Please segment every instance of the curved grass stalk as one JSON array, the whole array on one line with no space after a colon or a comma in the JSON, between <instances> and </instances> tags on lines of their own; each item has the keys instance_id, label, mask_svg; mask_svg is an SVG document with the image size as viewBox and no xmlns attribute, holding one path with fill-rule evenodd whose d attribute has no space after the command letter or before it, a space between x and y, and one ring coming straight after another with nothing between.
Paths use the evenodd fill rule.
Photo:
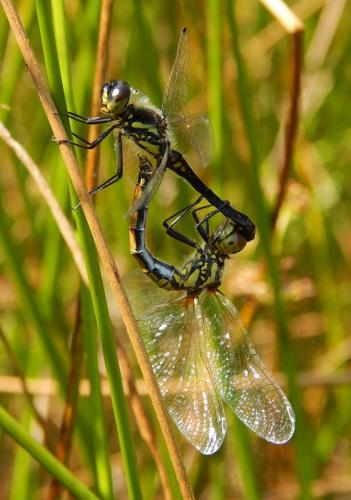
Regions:
<instances>
[{"instance_id":1,"label":"curved grass stalk","mask_svg":"<svg viewBox=\"0 0 351 500\"><path fill-rule=\"evenodd\" d=\"M296 380L296 368L289 336L287 319L283 301L277 264L272 251L272 232L268 207L260 183L259 175L261 160L259 149L259 141L255 131L254 121L251 106L248 81L246 69L239 45L237 24L235 14L235 1L227 0L228 20L232 38L232 50L236 62L238 78L237 82L243 121L251 155L251 175L249 176L251 192L256 203L257 225L259 230L262 247L267 263L268 275L272 285L277 326L279 334L279 345L282 364L286 372L290 394L290 400L296 414L296 431L295 435L298 470L302 498L308 498L312 473L312 465L310 461L310 457L306 455L305 451L308 440L303 420L303 412Z\"/></svg>"},{"instance_id":2,"label":"curved grass stalk","mask_svg":"<svg viewBox=\"0 0 351 500\"><path fill-rule=\"evenodd\" d=\"M96 216L94 208L81 177L75 157L70 147L62 144L60 149L76 192L81 204L92 234L116 301L119 307L124 322L146 382L149 388L150 395L164 435L183 496L185 499L194 498L190 485L187 479L183 463L172 432L166 411L163 406L160 392L154 375L142 340L139 333L131 308L121 284L118 270L108 247ZM8 0L1 0L10 24L19 45L49 121L54 133L55 137L60 138L65 137L65 131L60 119L55 115L56 109L37 61L26 37L19 19L12 3ZM114 390L117 381L113 378L112 368L117 364L110 365L116 355L112 336L107 335L101 339L106 342L104 348L110 381ZM108 347L112 347L110 351L105 350ZM100 333L106 333L101 328ZM89 247L85 249L89 251Z\"/></svg>"},{"instance_id":3,"label":"curved grass stalk","mask_svg":"<svg viewBox=\"0 0 351 500\"><path fill-rule=\"evenodd\" d=\"M21 446L30 454L49 472L56 478L73 494L78 498L84 500L96 500L99 498L80 481L47 450L47 449L32 438L27 431L25 431L0 405L0 426Z\"/></svg>"}]
</instances>

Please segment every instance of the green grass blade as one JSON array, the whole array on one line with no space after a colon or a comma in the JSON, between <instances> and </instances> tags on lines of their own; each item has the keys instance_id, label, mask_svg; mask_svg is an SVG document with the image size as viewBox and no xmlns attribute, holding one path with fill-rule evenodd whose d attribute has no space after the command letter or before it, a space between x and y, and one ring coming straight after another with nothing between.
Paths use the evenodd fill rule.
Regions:
<instances>
[{"instance_id":1,"label":"green grass blade","mask_svg":"<svg viewBox=\"0 0 351 500\"><path fill-rule=\"evenodd\" d=\"M96 334L96 324L90 296L86 289L83 287L81 291L84 329L84 343L87 356L87 366L88 376L90 381L91 393L89 398L91 410L94 417L92 424L92 438L94 442L95 466L96 470L97 488L103 499L113 499L113 492L109 451L109 446L108 435L104 413L104 406L103 397L101 391L101 378L97 359L98 345Z\"/></svg>"},{"instance_id":2,"label":"green grass blade","mask_svg":"<svg viewBox=\"0 0 351 500\"><path fill-rule=\"evenodd\" d=\"M123 461L130 498L137 499L142 498L135 453L129 423L129 419L118 362L114 340L105 297L103 284L93 241L89 232L84 218L82 214L77 214L76 218L78 230L85 255L88 275L91 286L90 290L97 324L101 340L105 363L109 382L111 390L111 396L117 430Z\"/></svg>"},{"instance_id":3,"label":"green grass blade","mask_svg":"<svg viewBox=\"0 0 351 500\"><path fill-rule=\"evenodd\" d=\"M138 63L142 65L141 74L144 74L150 89L150 98L156 103L161 104L161 98L163 94L162 90L161 81L159 75L159 63L158 56L153 37L153 31L150 27L143 11L146 8L144 3L139 0L133 0L134 12L134 23L137 24L133 34L136 38L136 47L139 52L139 46L145 46L144 57L140 58ZM140 68L138 68L138 72L140 72Z\"/></svg>"},{"instance_id":4,"label":"green grass blade","mask_svg":"<svg viewBox=\"0 0 351 500\"><path fill-rule=\"evenodd\" d=\"M306 453L306 445L309 441L305 426L299 392L296 381L296 367L289 336L286 314L281 293L280 280L276 261L272 251L272 237L268 207L261 188L259 175L260 173L261 157L258 145L259 141L255 129L253 114L251 107L248 80L245 66L240 49L237 24L234 11L235 3L228 0L227 5L229 26L231 31L232 49L237 68L237 82L243 121L251 155L251 164L250 187L256 206L257 223L262 247L268 266L268 271L274 293L275 317L279 334L280 351L283 368L287 375L288 379L290 398L296 414L297 423L295 437L301 498L310 498L310 485L312 477L312 456Z\"/></svg>"},{"instance_id":5,"label":"green grass blade","mask_svg":"<svg viewBox=\"0 0 351 500\"><path fill-rule=\"evenodd\" d=\"M22 57L17 45L13 39L9 38L6 43L0 45L6 47L5 55L1 58L1 76L2 84L0 90L0 103L10 105L16 97L17 86L20 76L21 71L23 70ZM25 8L22 16L23 24L28 32L32 32L35 10L35 5L33 0L22 2ZM6 124L8 122L10 115L9 110L3 109L0 108L0 120ZM7 25L5 33L9 32Z\"/></svg>"},{"instance_id":6,"label":"green grass blade","mask_svg":"<svg viewBox=\"0 0 351 500\"><path fill-rule=\"evenodd\" d=\"M66 374L64 368L66 361L62 354L62 345L60 350L55 343L54 337L47 323L37 302L36 297L25 275L22 264L23 258L20 254L18 246L13 240L9 229L8 218L0 200L0 239L3 250L6 256L6 263L12 276L16 289L21 301L22 306L28 319L34 326L37 332L39 338L49 358L54 373L62 388L66 385Z\"/></svg>"},{"instance_id":7,"label":"green grass blade","mask_svg":"<svg viewBox=\"0 0 351 500\"><path fill-rule=\"evenodd\" d=\"M45 62L50 87L55 95L58 109L66 111L63 87L60 76L57 77L58 58L56 47L54 42L51 12L46 1L37 0L36 5L37 14ZM46 306L49 312L53 304L52 300L54 291L55 279L58 279L57 273L59 272L59 260L62 253L58 250L63 248L63 242L59 230L53 220L48 220L46 230L47 230L46 237L52 239L45 244L44 251L43 272L49 272L43 283L43 300L46 300ZM80 441L91 470L94 470L94 450L89 439L90 433L90 425L87 418L87 407L85 407L86 402L83 401L79 408L77 423L80 435ZM56 183L53 187L55 193L58 197L58 201L65 206L68 190L70 187L66 170L61 159L55 158L55 165L58 170L57 174L55 175ZM58 245L59 249L56 248L52 255L52 261L50 261L50 256L49 251L55 241ZM76 204L75 200L72 205Z\"/></svg>"},{"instance_id":8,"label":"green grass blade","mask_svg":"<svg viewBox=\"0 0 351 500\"><path fill-rule=\"evenodd\" d=\"M208 93L209 117L213 128L215 143L215 155L211 164L214 173L213 180L219 195L221 194L224 182L223 148L224 144L223 133L223 124L224 120L223 115L223 93L222 70L222 24L221 15L222 9L220 1L208 0L207 47L208 73L207 87Z\"/></svg>"},{"instance_id":9,"label":"green grass blade","mask_svg":"<svg viewBox=\"0 0 351 500\"><path fill-rule=\"evenodd\" d=\"M72 81L70 67L70 63L69 50L68 46L66 17L64 11L64 6L62 1L58 0L58 1L52 0L51 4L53 23L56 46L62 83L66 102L68 105L69 109L75 109L74 100L72 89Z\"/></svg>"},{"instance_id":10,"label":"green grass blade","mask_svg":"<svg viewBox=\"0 0 351 500\"><path fill-rule=\"evenodd\" d=\"M16 500L20 498L24 500L30 500L30 493L34 479L32 472L32 463L30 455L21 447L16 447L11 483L11 487L9 496L9 500ZM21 420L24 432L28 432L33 422L30 410L27 408Z\"/></svg>"},{"instance_id":11,"label":"green grass blade","mask_svg":"<svg viewBox=\"0 0 351 500\"><path fill-rule=\"evenodd\" d=\"M98 497L92 492L82 483L65 467L44 447L32 438L15 419L0 406L0 426L21 446L31 455L49 472L56 478L73 494L78 498L84 500L96 500Z\"/></svg>"},{"instance_id":12,"label":"green grass blade","mask_svg":"<svg viewBox=\"0 0 351 500\"><path fill-rule=\"evenodd\" d=\"M130 430L127 410L112 331L97 258L94 246L82 210L78 210L74 213L79 236L85 254L93 305L99 332L101 336L102 346L111 389L111 396L124 466L129 494L131 498L138 499L142 497L141 493L134 449ZM61 74L69 70L69 60L63 61L63 59L68 59L68 45L64 40L66 35L65 29L59 21L62 16L62 5L58 6L56 2L53 12L56 39L64 46L59 61L53 48L50 55L53 57L47 69L51 74L48 81L54 81L61 78ZM73 98L70 76L65 74L63 77L71 105ZM60 99L60 109L66 109L65 101ZM105 471L106 477L110 477L110 471ZM75 205L75 199L71 199L72 204ZM104 418L102 413L99 418ZM46 16L51 15L47 11Z\"/></svg>"},{"instance_id":13,"label":"green grass blade","mask_svg":"<svg viewBox=\"0 0 351 500\"><path fill-rule=\"evenodd\" d=\"M53 304L53 298L60 268L59 264L62 253L63 243L59 230L51 217L47 219L45 243L43 257L43 277L42 290L44 299L50 309ZM53 29L50 12L49 13L47 2L37 1L36 4L37 15L44 54L45 62L48 68L48 75L50 87L61 103L64 95L61 80L53 78L53 68L57 53L52 35ZM55 170L53 176L54 181L52 185L52 188L61 206L67 207L68 197L67 175L61 159L57 160L57 156L53 161Z\"/></svg>"},{"instance_id":14,"label":"green grass blade","mask_svg":"<svg viewBox=\"0 0 351 500\"><path fill-rule=\"evenodd\" d=\"M44 234L42 238L44 242L42 265L42 269L41 296L43 305L50 315L54 308L58 290L57 286L64 259L64 246L61 234L55 222L51 216L48 216L45 222ZM61 159L57 160L57 155L52 161L54 171L53 172L51 185L56 198L61 207L68 207L68 193L67 176L62 164Z\"/></svg>"},{"instance_id":15,"label":"green grass blade","mask_svg":"<svg viewBox=\"0 0 351 500\"><path fill-rule=\"evenodd\" d=\"M232 431L229 437L233 449L235 449L235 454L239 463L241 479L244 492L245 498L251 500L259 500L260 496L259 491L259 487L256 476L257 473L247 429L236 417L231 417L231 427Z\"/></svg>"}]
</instances>

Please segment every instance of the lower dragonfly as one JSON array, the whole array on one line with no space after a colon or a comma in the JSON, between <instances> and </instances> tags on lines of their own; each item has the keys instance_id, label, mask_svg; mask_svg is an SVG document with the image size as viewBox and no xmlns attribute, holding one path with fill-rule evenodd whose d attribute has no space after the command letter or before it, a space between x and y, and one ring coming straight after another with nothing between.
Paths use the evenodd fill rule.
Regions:
<instances>
[{"instance_id":1,"label":"lower dragonfly","mask_svg":"<svg viewBox=\"0 0 351 500\"><path fill-rule=\"evenodd\" d=\"M132 216L130 228L130 244L132 253L144 272L134 273L126 280L127 291L136 314L145 345L166 406L178 428L189 442L200 452L207 455L215 453L220 447L226 434L226 419L222 401L226 402L240 420L259 436L272 443L283 444L292 437L295 426L295 418L293 410L287 398L257 354L236 308L219 290L225 261L229 256L242 250L247 242L240 228L228 218L211 233L208 222L219 210L213 210L200 220L199 213L204 207L195 208L196 202L166 221L166 226L171 233L174 225L188 209L192 215L197 229L204 243L200 246L192 242L196 250L191 259L180 269L155 258L145 246L145 227L148 211L148 195L143 206ZM141 197L152 175L152 167L146 158L140 156L140 172L134 198ZM172 236L181 234L176 231ZM148 278L154 281L154 286Z\"/></svg>"},{"instance_id":2,"label":"lower dragonfly","mask_svg":"<svg viewBox=\"0 0 351 500\"><path fill-rule=\"evenodd\" d=\"M175 61L165 91L161 110L152 104L149 98L123 80L113 80L103 85L101 91L101 116L93 117L84 117L70 111L66 116L73 120L90 125L109 124L108 128L91 143L77 134L73 134L80 142L63 139L56 141L60 143L68 143L86 149L96 148L111 132L116 135L117 169L115 174L90 192L91 196L118 181L123 174L125 140L136 149L136 154L142 149L152 157L155 164L152 177L148 185L147 191L155 192L161 182L165 169L168 168L183 178L210 203L242 229L248 242L255 237L255 227L251 219L217 196L194 172L178 147L189 145L197 154L202 165L208 164L211 157L213 139L208 119L203 115L189 115L187 108L188 59L188 30L183 28L180 37ZM129 213L134 211L144 203L142 198L134 203Z\"/></svg>"}]
</instances>

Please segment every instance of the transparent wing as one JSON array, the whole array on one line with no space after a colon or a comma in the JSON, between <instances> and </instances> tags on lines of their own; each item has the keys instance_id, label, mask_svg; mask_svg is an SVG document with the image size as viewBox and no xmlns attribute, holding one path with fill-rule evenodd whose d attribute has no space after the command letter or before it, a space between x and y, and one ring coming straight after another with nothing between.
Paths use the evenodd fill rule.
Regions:
<instances>
[{"instance_id":1,"label":"transparent wing","mask_svg":"<svg viewBox=\"0 0 351 500\"><path fill-rule=\"evenodd\" d=\"M188 152L190 147L195 151L203 166L207 166L210 162L213 156L214 150L214 136L210 121L205 114L194 114L182 118L181 120L175 121L170 124L173 134L176 140L177 146L181 152Z\"/></svg>"},{"instance_id":2,"label":"transparent wing","mask_svg":"<svg viewBox=\"0 0 351 500\"><path fill-rule=\"evenodd\" d=\"M127 217L130 217L134 212L138 210L142 207L148 204L149 201L153 196L158 189L161 183L167 164L168 157L169 153L169 145L167 145L165 151L165 152L159 165L155 170L152 176L151 180L146 186L140 197L134 201L127 213Z\"/></svg>"},{"instance_id":3,"label":"transparent wing","mask_svg":"<svg viewBox=\"0 0 351 500\"><path fill-rule=\"evenodd\" d=\"M178 44L177 52L171 73L167 83L163 98L162 109L169 119L171 121L187 114L186 109L188 97L188 60L189 52L188 31L186 27L184 27L181 32Z\"/></svg>"},{"instance_id":4,"label":"transparent wing","mask_svg":"<svg viewBox=\"0 0 351 500\"><path fill-rule=\"evenodd\" d=\"M257 354L251 342L237 310L229 300L218 292L210 292L199 296L203 315L207 317L207 325L205 342L207 346L207 357L214 381L223 399L240 419L245 424L258 435L270 442L278 444L287 442L292 436L295 426L295 418L293 410L288 400L274 379Z\"/></svg>"},{"instance_id":5,"label":"transparent wing","mask_svg":"<svg viewBox=\"0 0 351 500\"><path fill-rule=\"evenodd\" d=\"M197 299L184 298L180 300L175 300L155 306L139 320L140 329L166 406L171 416L179 429L188 441L203 454L211 454L217 451L222 444L226 431L226 423L222 401L213 383L209 366L205 354L201 349L204 332L204 323Z\"/></svg>"},{"instance_id":6,"label":"transparent wing","mask_svg":"<svg viewBox=\"0 0 351 500\"><path fill-rule=\"evenodd\" d=\"M168 122L180 151L187 152L190 146L196 152L201 162L204 166L208 165L213 155L213 133L208 118L204 115L189 115L187 107L188 97L189 49L188 33L187 28L183 28L180 37L176 57L165 91L163 100L162 109L168 119Z\"/></svg>"},{"instance_id":7,"label":"transparent wing","mask_svg":"<svg viewBox=\"0 0 351 500\"><path fill-rule=\"evenodd\" d=\"M135 186L138 177L140 148L135 142L134 140L127 136L123 136L122 140L123 162L123 177L125 177L130 185ZM144 156L148 156L148 153L143 151ZM149 159L152 161L152 158Z\"/></svg>"},{"instance_id":8,"label":"transparent wing","mask_svg":"<svg viewBox=\"0 0 351 500\"><path fill-rule=\"evenodd\" d=\"M163 304L167 304L170 300L184 297L184 292L170 292L155 285L151 280L141 269L138 268L122 277L122 280L135 315L138 320L142 319L146 316L148 316L154 312L157 314L157 308L163 307Z\"/></svg>"}]
</instances>

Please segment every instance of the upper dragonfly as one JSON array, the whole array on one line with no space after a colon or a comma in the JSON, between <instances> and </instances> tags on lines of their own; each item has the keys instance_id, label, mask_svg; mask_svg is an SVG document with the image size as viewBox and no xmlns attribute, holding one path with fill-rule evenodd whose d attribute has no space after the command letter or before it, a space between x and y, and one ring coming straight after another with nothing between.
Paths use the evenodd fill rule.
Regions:
<instances>
[{"instance_id":1,"label":"upper dragonfly","mask_svg":"<svg viewBox=\"0 0 351 500\"><path fill-rule=\"evenodd\" d=\"M137 146L149 154L155 161L153 174L144 196L149 192L153 194L160 184L165 169L169 168L188 181L190 185L222 213L242 228L248 242L255 237L255 226L247 216L237 210L226 201L222 200L200 180L179 150L179 145L187 143L196 151L202 163L206 164L210 161L213 142L211 128L205 115L189 115L187 108L188 68L188 29L182 28L175 60L164 94L162 106L160 110L150 102L149 98L123 80L113 80L103 85L101 91L101 116L87 118L68 111L68 116L73 120L91 125L109 123L109 127L93 141L89 142L76 134L72 134L81 141L79 143L65 139L57 141L72 144L85 149L93 149L112 132L116 134L117 152L117 169L115 174L89 193L94 194L119 180L123 173L123 149L122 138L128 138ZM143 200L139 200L129 212L133 212L142 205Z\"/></svg>"},{"instance_id":2,"label":"upper dragonfly","mask_svg":"<svg viewBox=\"0 0 351 500\"><path fill-rule=\"evenodd\" d=\"M166 225L170 235L187 242L188 238L179 238L180 233L173 227L189 210L195 221L195 226L203 240L202 246L188 241L197 250L181 269L155 258L145 246L145 230L150 193L142 206L132 215L130 229L130 241L131 251L144 273L133 274L126 279L127 292L138 320L141 333L166 406L171 416L188 441L204 454L211 454L217 451L223 442L226 431L226 420L222 401L226 402L243 423L261 437L272 443L281 444L287 442L295 430L295 417L291 405L267 368L257 354L236 308L219 290L225 261L229 256L242 250L247 242L239 226L228 219L214 230L210 230L210 220L219 212L215 209L200 219L199 214L205 207L194 208L198 200L170 218ZM134 197L140 200L152 174L151 166L147 159L141 157L139 178ZM151 284L148 278L152 279L157 286Z\"/></svg>"}]
</instances>

